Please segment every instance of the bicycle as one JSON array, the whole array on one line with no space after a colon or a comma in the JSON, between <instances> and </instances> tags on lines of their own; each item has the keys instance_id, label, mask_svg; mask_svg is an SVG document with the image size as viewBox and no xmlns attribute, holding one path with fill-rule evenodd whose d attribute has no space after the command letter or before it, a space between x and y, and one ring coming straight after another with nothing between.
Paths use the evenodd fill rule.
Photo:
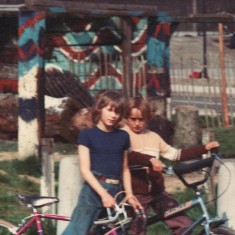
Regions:
<instances>
[{"instance_id":1,"label":"bicycle","mask_svg":"<svg viewBox=\"0 0 235 235\"><path fill-rule=\"evenodd\" d=\"M164 222L165 219L172 217L178 214L186 211L194 207L200 208L202 215L190 226L184 231L182 235L188 235L192 233L196 226L201 226L202 228L199 234L204 235L235 235L235 231L232 229L225 226L227 219L216 217L212 218L209 214L207 209L205 200L203 197L203 190L199 186L203 185L209 179L210 175L210 171L215 159L222 163L221 159L217 153L211 153L211 156L208 158L196 160L188 162L181 162L174 166L168 167L164 169L165 173L171 174L175 174L184 185L188 188L192 189L196 197L196 198L180 204L176 207L166 211L163 215L152 215L147 218L147 226L160 222ZM187 181L185 176L190 173L194 172L201 170L205 172L199 180L192 182Z\"/></svg>"},{"instance_id":2,"label":"bicycle","mask_svg":"<svg viewBox=\"0 0 235 235\"><path fill-rule=\"evenodd\" d=\"M17 194L17 198L22 205L32 208L32 214L22 219L20 223L17 226L7 221L0 219L0 235L8 235L12 234L19 235L25 235L25 232L34 225L36 226L37 232L38 235L45 235L42 224L44 219L51 220L55 220L70 221L71 217L56 214L52 214L40 213L38 209L45 206L49 206L60 201L57 197L28 196L28 195ZM123 234L128 231L131 224L140 216L144 219L144 215L142 211L132 211L131 216L130 215L130 210L132 207L126 201L124 196L119 204L115 204L114 208L106 208L107 217L96 220L94 223L99 234L111 235L118 234ZM121 192L116 195L117 198L121 194L126 192Z\"/></svg>"}]
</instances>

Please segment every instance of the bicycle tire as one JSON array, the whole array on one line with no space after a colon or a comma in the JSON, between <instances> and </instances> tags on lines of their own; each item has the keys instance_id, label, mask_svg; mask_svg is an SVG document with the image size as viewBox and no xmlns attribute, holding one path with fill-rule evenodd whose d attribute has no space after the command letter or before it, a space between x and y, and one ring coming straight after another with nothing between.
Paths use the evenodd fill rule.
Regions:
<instances>
[{"instance_id":1,"label":"bicycle tire","mask_svg":"<svg viewBox=\"0 0 235 235\"><path fill-rule=\"evenodd\" d=\"M8 230L11 228L15 227L15 225L7 221L0 219L0 235L12 235L12 233Z\"/></svg>"},{"instance_id":2,"label":"bicycle tire","mask_svg":"<svg viewBox=\"0 0 235 235\"><path fill-rule=\"evenodd\" d=\"M211 231L212 231L214 235L235 235L235 230L232 229L228 227L222 225L211 229Z\"/></svg>"}]
</instances>

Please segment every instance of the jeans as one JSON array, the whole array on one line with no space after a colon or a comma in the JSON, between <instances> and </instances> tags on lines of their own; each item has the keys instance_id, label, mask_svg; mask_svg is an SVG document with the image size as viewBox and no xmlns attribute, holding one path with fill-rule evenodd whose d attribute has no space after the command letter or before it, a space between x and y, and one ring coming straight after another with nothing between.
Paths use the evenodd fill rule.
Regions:
<instances>
[{"instance_id":1,"label":"jeans","mask_svg":"<svg viewBox=\"0 0 235 235\"><path fill-rule=\"evenodd\" d=\"M103 208L102 202L100 196L86 183L84 183L79 196L78 203L73 212L71 220L69 224L62 234L63 235L87 235L89 230L92 226L94 222L99 216L99 215ZM118 193L121 189L121 185L114 185L105 183L100 181L100 184L113 196Z\"/></svg>"}]
</instances>

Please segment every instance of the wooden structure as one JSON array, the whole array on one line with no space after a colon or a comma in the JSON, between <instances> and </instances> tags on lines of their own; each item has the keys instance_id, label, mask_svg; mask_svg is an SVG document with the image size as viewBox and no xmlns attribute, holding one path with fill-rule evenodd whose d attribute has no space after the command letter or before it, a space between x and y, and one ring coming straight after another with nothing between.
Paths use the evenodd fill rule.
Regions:
<instances>
[{"instance_id":1,"label":"wooden structure","mask_svg":"<svg viewBox=\"0 0 235 235\"><path fill-rule=\"evenodd\" d=\"M128 23L128 16L149 16L157 14L157 7L152 5L146 6L131 5L121 4L95 3L71 1L72 2L56 1L33 1L27 0L23 2L21 1L16 5L8 5L2 6L2 12L7 14L19 11L18 22L18 50L19 54L18 71L19 81L18 85L19 99L18 139L18 150L20 158L24 158L33 154L41 156L41 151L44 123L44 87L45 83L44 68L46 17L58 17L58 15L64 17L72 14L79 15L92 16L97 15L101 17L114 15L123 17L123 33L125 37L123 44L124 51L123 58L125 66L124 71L125 76L123 86L124 94L131 97L131 79L132 75L129 66L131 64L130 49L130 26ZM88 102L87 105L92 104Z\"/></svg>"}]
</instances>

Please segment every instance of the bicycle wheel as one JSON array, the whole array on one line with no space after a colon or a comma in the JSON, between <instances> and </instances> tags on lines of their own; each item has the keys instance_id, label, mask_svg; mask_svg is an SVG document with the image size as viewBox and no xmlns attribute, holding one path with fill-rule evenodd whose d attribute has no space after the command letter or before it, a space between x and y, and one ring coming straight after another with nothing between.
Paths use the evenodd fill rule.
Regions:
<instances>
[{"instance_id":1,"label":"bicycle wheel","mask_svg":"<svg viewBox=\"0 0 235 235\"><path fill-rule=\"evenodd\" d=\"M15 225L9 222L4 220L0 220L0 235L8 235L13 234L8 230L11 228L15 227Z\"/></svg>"},{"instance_id":2,"label":"bicycle wheel","mask_svg":"<svg viewBox=\"0 0 235 235\"><path fill-rule=\"evenodd\" d=\"M235 230L232 229L225 226L217 226L219 227L212 228L211 231L212 231L214 235L235 235Z\"/></svg>"}]
</instances>

